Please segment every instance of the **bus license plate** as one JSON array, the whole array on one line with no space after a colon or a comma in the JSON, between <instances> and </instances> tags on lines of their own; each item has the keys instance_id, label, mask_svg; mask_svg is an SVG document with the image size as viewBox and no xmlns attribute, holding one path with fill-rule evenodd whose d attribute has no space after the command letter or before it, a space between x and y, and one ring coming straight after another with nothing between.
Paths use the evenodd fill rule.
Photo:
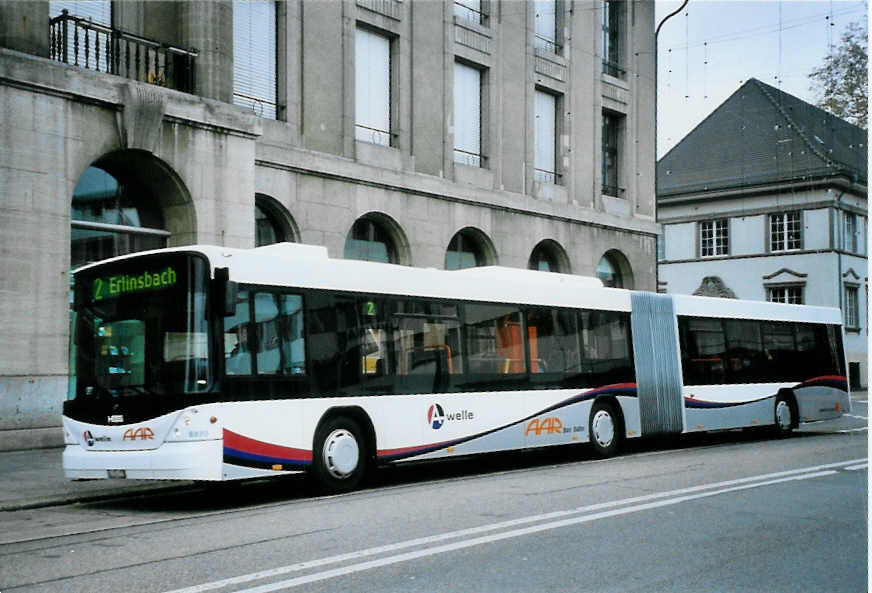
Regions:
<instances>
[{"instance_id":1,"label":"bus license plate","mask_svg":"<svg viewBox=\"0 0 872 593\"><path fill-rule=\"evenodd\" d=\"M126 470L120 469L107 469L109 479L126 479Z\"/></svg>"}]
</instances>

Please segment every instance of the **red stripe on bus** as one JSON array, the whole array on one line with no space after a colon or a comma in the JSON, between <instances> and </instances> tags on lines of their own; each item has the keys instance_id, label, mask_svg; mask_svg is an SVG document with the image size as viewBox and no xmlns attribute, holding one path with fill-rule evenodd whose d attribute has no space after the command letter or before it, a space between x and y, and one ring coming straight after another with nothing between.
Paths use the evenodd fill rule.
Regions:
<instances>
[{"instance_id":1,"label":"red stripe on bus","mask_svg":"<svg viewBox=\"0 0 872 593\"><path fill-rule=\"evenodd\" d=\"M243 436L230 430L224 429L223 432L224 446L240 451L253 454L269 457L310 461L312 460L312 451L308 450L286 447L273 444Z\"/></svg>"}]
</instances>

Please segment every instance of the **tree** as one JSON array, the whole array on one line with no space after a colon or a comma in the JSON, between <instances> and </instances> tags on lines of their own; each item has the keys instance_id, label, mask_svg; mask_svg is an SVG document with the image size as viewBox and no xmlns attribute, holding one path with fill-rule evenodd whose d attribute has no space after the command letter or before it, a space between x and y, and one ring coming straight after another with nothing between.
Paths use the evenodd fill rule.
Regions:
<instances>
[{"instance_id":1,"label":"tree","mask_svg":"<svg viewBox=\"0 0 872 593\"><path fill-rule=\"evenodd\" d=\"M832 48L820 67L813 70L809 75L813 82L811 89L817 93L820 98L816 105L837 116L861 127L867 128L867 50L867 29L859 23L851 23L842 35L840 44Z\"/></svg>"}]
</instances>

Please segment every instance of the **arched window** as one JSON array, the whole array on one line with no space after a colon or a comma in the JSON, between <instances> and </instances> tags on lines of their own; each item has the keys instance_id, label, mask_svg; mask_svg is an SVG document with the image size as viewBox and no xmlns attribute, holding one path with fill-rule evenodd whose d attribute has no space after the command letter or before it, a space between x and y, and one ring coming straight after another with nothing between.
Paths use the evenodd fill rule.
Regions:
<instances>
[{"instance_id":1,"label":"arched window","mask_svg":"<svg viewBox=\"0 0 872 593\"><path fill-rule=\"evenodd\" d=\"M610 250L601 258L597 267L597 275L606 287L633 289L633 276L629 263L624 255L619 250Z\"/></svg>"},{"instance_id":2,"label":"arched window","mask_svg":"<svg viewBox=\"0 0 872 593\"><path fill-rule=\"evenodd\" d=\"M560 245L554 241L550 240L545 240L537 244L531 254L528 264L528 268L532 270L568 273L569 269L568 259L564 251Z\"/></svg>"},{"instance_id":3,"label":"arched window","mask_svg":"<svg viewBox=\"0 0 872 593\"><path fill-rule=\"evenodd\" d=\"M445 258L445 270L452 270L482 266L492 263L492 258L490 256L486 236L472 228L466 228L456 233L448 245Z\"/></svg>"},{"instance_id":4,"label":"arched window","mask_svg":"<svg viewBox=\"0 0 872 593\"><path fill-rule=\"evenodd\" d=\"M160 208L156 206L150 192L137 183L127 183L102 168L92 166L87 169L80 178L73 192L71 219L71 265L73 269L88 263L112 257L145 250L165 247L170 233L164 229L164 221Z\"/></svg>"},{"instance_id":5,"label":"arched window","mask_svg":"<svg viewBox=\"0 0 872 593\"><path fill-rule=\"evenodd\" d=\"M344 251L344 258L351 259L373 261L385 263L399 263L398 253L393 239L388 230L377 221L370 218L365 217L357 220L354 224L346 240Z\"/></svg>"},{"instance_id":6,"label":"arched window","mask_svg":"<svg viewBox=\"0 0 872 593\"><path fill-rule=\"evenodd\" d=\"M299 232L291 216L277 200L265 194L255 194L255 246L259 247L281 242L298 242Z\"/></svg>"}]
</instances>

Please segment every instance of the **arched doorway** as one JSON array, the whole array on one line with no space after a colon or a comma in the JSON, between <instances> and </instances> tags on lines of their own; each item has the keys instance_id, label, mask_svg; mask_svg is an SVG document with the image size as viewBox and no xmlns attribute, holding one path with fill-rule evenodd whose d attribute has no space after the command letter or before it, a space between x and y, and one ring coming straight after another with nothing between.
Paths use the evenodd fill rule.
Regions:
<instances>
[{"instance_id":1,"label":"arched doorway","mask_svg":"<svg viewBox=\"0 0 872 593\"><path fill-rule=\"evenodd\" d=\"M193 243L196 237L194 213L189 193L177 174L167 165L148 152L136 150L124 150L107 154L90 165L80 177L74 189L71 204L71 230L70 259L71 269L95 261L135 252L168 246Z\"/></svg>"}]
</instances>

